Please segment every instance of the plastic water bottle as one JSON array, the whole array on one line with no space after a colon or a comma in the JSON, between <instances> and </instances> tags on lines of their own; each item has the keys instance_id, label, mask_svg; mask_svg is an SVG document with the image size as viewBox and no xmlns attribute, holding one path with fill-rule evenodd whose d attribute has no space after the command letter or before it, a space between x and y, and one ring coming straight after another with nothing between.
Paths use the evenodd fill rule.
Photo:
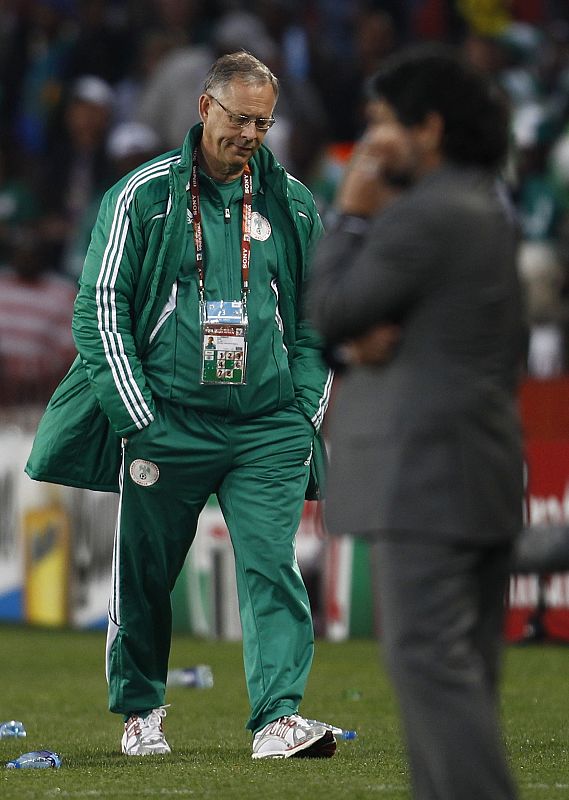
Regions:
<instances>
[{"instance_id":1,"label":"plastic water bottle","mask_svg":"<svg viewBox=\"0 0 569 800\"><path fill-rule=\"evenodd\" d=\"M0 738L16 737L21 738L26 737L27 734L23 724L21 721L12 720L0 723Z\"/></svg>"},{"instance_id":2,"label":"plastic water bottle","mask_svg":"<svg viewBox=\"0 0 569 800\"><path fill-rule=\"evenodd\" d=\"M341 739L345 741L349 741L357 739L357 733L355 730L343 729L335 726L331 726L331 729L334 735Z\"/></svg>"},{"instance_id":3,"label":"plastic water bottle","mask_svg":"<svg viewBox=\"0 0 569 800\"><path fill-rule=\"evenodd\" d=\"M308 723L313 724L320 725L329 730L338 738L345 741L351 741L357 739L357 733L355 730L343 729L337 726L315 720L307 720Z\"/></svg>"},{"instance_id":4,"label":"plastic water bottle","mask_svg":"<svg viewBox=\"0 0 569 800\"><path fill-rule=\"evenodd\" d=\"M17 758L7 762L6 767L12 769L35 769L58 768L61 766L61 758L57 753L47 750L40 750L23 754Z\"/></svg>"},{"instance_id":5,"label":"plastic water bottle","mask_svg":"<svg viewBox=\"0 0 569 800\"><path fill-rule=\"evenodd\" d=\"M169 670L167 678L167 686L198 688L212 688L214 683L213 674L210 666L206 665L197 665L191 667Z\"/></svg>"}]
</instances>

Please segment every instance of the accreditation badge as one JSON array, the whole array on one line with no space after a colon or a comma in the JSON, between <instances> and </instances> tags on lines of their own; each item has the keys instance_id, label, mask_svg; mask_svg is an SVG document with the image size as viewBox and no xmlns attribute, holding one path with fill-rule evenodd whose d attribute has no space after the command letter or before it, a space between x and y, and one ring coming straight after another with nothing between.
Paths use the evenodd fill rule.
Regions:
<instances>
[{"instance_id":1,"label":"accreditation badge","mask_svg":"<svg viewBox=\"0 0 569 800\"><path fill-rule=\"evenodd\" d=\"M246 383L247 335L248 328L246 312L242 301L214 301L205 303L202 309L202 357L201 384L217 384L242 385Z\"/></svg>"}]
</instances>

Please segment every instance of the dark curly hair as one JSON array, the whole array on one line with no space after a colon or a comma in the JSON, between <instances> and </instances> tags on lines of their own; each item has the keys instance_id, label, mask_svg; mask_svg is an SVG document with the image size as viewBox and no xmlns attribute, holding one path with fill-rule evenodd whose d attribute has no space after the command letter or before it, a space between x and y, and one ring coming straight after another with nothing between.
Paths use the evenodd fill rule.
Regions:
<instances>
[{"instance_id":1,"label":"dark curly hair","mask_svg":"<svg viewBox=\"0 0 569 800\"><path fill-rule=\"evenodd\" d=\"M509 108L502 91L486 77L464 62L453 49L444 45L429 44L412 47L388 59L371 80L369 90L372 97L385 100L394 110L399 121L407 128L424 121L429 113L436 112L442 117L444 124L443 152L448 159L459 163L477 165L495 170L506 160L510 136Z\"/></svg>"}]
</instances>

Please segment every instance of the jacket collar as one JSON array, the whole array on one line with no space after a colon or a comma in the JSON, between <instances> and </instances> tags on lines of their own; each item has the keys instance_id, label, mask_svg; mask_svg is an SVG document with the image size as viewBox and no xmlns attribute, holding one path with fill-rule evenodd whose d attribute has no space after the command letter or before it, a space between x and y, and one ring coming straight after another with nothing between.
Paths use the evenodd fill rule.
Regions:
<instances>
[{"instance_id":1,"label":"jacket collar","mask_svg":"<svg viewBox=\"0 0 569 800\"><path fill-rule=\"evenodd\" d=\"M281 192L286 194L286 172L274 156L270 149L263 144L251 159L251 167L254 177L258 176L259 184L269 183L276 191L279 181L281 185ZM192 155L195 148L201 139L203 127L201 121L189 130L182 146L181 157L179 167L181 171L187 171L188 177L191 169Z\"/></svg>"}]
</instances>

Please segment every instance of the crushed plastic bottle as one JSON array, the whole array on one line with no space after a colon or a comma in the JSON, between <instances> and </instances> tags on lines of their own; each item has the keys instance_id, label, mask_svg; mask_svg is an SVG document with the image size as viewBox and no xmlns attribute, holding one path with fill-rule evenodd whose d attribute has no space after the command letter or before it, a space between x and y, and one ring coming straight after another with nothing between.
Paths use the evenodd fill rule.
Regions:
<instances>
[{"instance_id":1,"label":"crushed plastic bottle","mask_svg":"<svg viewBox=\"0 0 569 800\"><path fill-rule=\"evenodd\" d=\"M169 670L167 677L167 686L198 688L212 688L214 683L213 673L209 665L200 664L195 666L184 668Z\"/></svg>"},{"instance_id":2,"label":"crushed plastic bottle","mask_svg":"<svg viewBox=\"0 0 569 800\"><path fill-rule=\"evenodd\" d=\"M17 758L7 762L6 767L10 769L25 769L30 768L35 769L58 768L61 766L61 758L57 753L47 750L41 750L22 754Z\"/></svg>"},{"instance_id":3,"label":"crushed plastic bottle","mask_svg":"<svg viewBox=\"0 0 569 800\"><path fill-rule=\"evenodd\" d=\"M329 730L338 738L345 741L351 741L357 739L357 732L354 730L346 729L316 720L306 720L311 724L321 725L322 726Z\"/></svg>"},{"instance_id":4,"label":"crushed plastic bottle","mask_svg":"<svg viewBox=\"0 0 569 800\"><path fill-rule=\"evenodd\" d=\"M21 738L26 737L27 733L23 724L21 721L11 720L1 723L0 724L0 738L16 737Z\"/></svg>"},{"instance_id":5,"label":"crushed plastic bottle","mask_svg":"<svg viewBox=\"0 0 569 800\"><path fill-rule=\"evenodd\" d=\"M332 731L334 735L341 739L345 741L349 741L357 739L357 734L356 730L342 729L335 726L330 726Z\"/></svg>"}]
</instances>

